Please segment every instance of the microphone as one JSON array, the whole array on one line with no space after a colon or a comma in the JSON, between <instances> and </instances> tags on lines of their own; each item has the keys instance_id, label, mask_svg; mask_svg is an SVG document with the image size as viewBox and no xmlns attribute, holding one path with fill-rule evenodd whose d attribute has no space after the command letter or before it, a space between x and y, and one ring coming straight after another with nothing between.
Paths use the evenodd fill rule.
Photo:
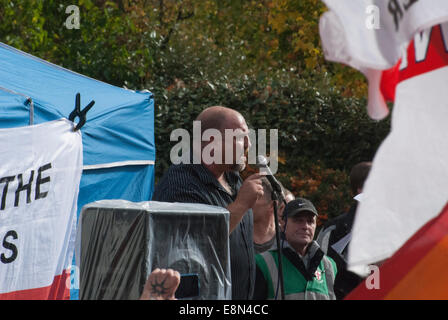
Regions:
<instances>
[{"instance_id":1,"label":"microphone","mask_svg":"<svg viewBox=\"0 0 448 320\"><path fill-rule=\"evenodd\" d=\"M266 158L262 155L258 155L257 157L257 161L255 165L257 167L260 169L260 173L263 169L263 173L266 173L265 177L267 178L271 185L273 189L278 195L281 199L285 198L282 187L281 186L277 179L275 178L267 164L268 163Z\"/></svg>"}]
</instances>

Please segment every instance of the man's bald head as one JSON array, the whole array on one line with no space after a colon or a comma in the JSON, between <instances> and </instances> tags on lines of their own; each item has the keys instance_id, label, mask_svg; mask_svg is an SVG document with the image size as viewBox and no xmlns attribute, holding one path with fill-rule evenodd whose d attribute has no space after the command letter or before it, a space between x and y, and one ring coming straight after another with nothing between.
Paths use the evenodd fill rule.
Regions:
<instances>
[{"instance_id":1,"label":"man's bald head","mask_svg":"<svg viewBox=\"0 0 448 320\"><path fill-rule=\"evenodd\" d=\"M244 117L240 113L235 110L226 107L220 106L213 106L207 108L200 113L196 119L196 121L201 121L201 134L208 129L216 129L224 133L224 129L233 129L237 127L241 122L245 122Z\"/></svg>"},{"instance_id":2,"label":"man's bald head","mask_svg":"<svg viewBox=\"0 0 448 320\"><path fill-rule=\"evenodd\" d=\"M251 146L248 135L249 131L245 119L239 112L232 109L221 106L212 106L202 111L195 120L201 122L201 136L203 136L206 130L213 129L220 131L222 140L221 151L220 164L226 164L233 171L242 171L245 167L246 158L245 154ZM204 148L210 143L202 140L202 148ZM227 135L231 132L231 136ZM215 152L213 148L213 156Z\"/></svg>"}]
</instances>

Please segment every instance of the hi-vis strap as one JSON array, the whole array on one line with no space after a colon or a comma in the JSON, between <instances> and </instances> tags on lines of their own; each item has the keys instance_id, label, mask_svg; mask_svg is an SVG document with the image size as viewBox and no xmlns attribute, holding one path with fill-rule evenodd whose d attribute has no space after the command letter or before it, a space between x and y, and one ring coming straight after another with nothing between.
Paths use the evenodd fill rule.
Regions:
<instances>
[{"instance_id":1,"label":"hi-vis strap","mask_svg":"<svg viewBox=\"0 0 448 320\"><path fill-rule=\"evenodd\" d=\"M336 297L334 291L334 287L335 275L332 263L331 262L328 258L324 256L323 260L325 269L325 276L327 285L328 295L331 301L332 300L336 300Z\"/></svg>"},{"instance_id":2,"label":"hi-vis strap","mask_svg":"<svg viewBox=\"0 0 448 320\"><path fill-rule=\"evenodd\" d=\"M272 255L268 252L265 252L261 254L265 261L269 272L271 277L274 293L274 298L277 291L278 288L278 292L281 292L280 284L278 276L278 269L274 259Z\"/></svg>"}]
</instances>

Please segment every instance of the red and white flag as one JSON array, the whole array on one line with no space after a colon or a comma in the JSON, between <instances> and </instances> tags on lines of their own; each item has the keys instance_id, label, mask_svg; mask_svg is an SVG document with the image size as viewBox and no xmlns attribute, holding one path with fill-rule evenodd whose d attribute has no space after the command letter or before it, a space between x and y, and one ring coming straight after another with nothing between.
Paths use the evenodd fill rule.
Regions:
<instances>
[{"instance_id":1,"label":"red and white flag","mask_svg":"<svg viewBox=\"0 0 448 320\"><path fill-rule=\"evenodd\" d=\"M72 122L62 119L33 126L5 129L0 129L0 207L0 299L68 299L70 286L68 270L71 264L74 248L78 191L82 170L82 140L80 131L74 132Z\"/></svg>"},{"instance_id":2,"label":"red and white flag","mask_svg":"<svg viewBox=\"0 0 448 320\"><path fill-rule=\"evenodd\" d=\"M382 119L389 113L385 101L394 101L390 133L376 153L370 173L363 190L363 199L358 208L353 229L353 235L349 250L349 269L362 274L367 270L366 265L388 258L428 221L440 213L448 200L448 10L448 0L423 1L415 0L323 0L330 10L322 16L320 23L320 34L327 59L347 64L358 69L365 74L369 82L368 113L374 119Z\"/></svg>"}]
</instances>

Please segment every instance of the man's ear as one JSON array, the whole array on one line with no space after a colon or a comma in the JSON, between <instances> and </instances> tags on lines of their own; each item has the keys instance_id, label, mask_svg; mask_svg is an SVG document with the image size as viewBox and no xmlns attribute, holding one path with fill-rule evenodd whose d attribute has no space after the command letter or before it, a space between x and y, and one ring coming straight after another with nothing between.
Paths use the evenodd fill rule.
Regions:
<instances>
[{"instance_id":1,"label":"man's ear","mask_svg":"<svg viewBox=\"0 0 448 320\"><path fill-rule=\"evenodd\" d=\"M285 204L283 201L281 201L279 207L278 205L278 210L279 216L282 215L286 205Z\"/></svg>"},{"instance_id":2,"label":"man's ear","mask_svg":"<svg viewBox=\"0 0 448 320\"><path fill-rule=\"evenodd\" d=\"M279 214L278 221L279 221L279 225L282 231L284 232L285 230L284 231L285 222L283 218L283 214Z\"/></svg>"}]
</instances>

